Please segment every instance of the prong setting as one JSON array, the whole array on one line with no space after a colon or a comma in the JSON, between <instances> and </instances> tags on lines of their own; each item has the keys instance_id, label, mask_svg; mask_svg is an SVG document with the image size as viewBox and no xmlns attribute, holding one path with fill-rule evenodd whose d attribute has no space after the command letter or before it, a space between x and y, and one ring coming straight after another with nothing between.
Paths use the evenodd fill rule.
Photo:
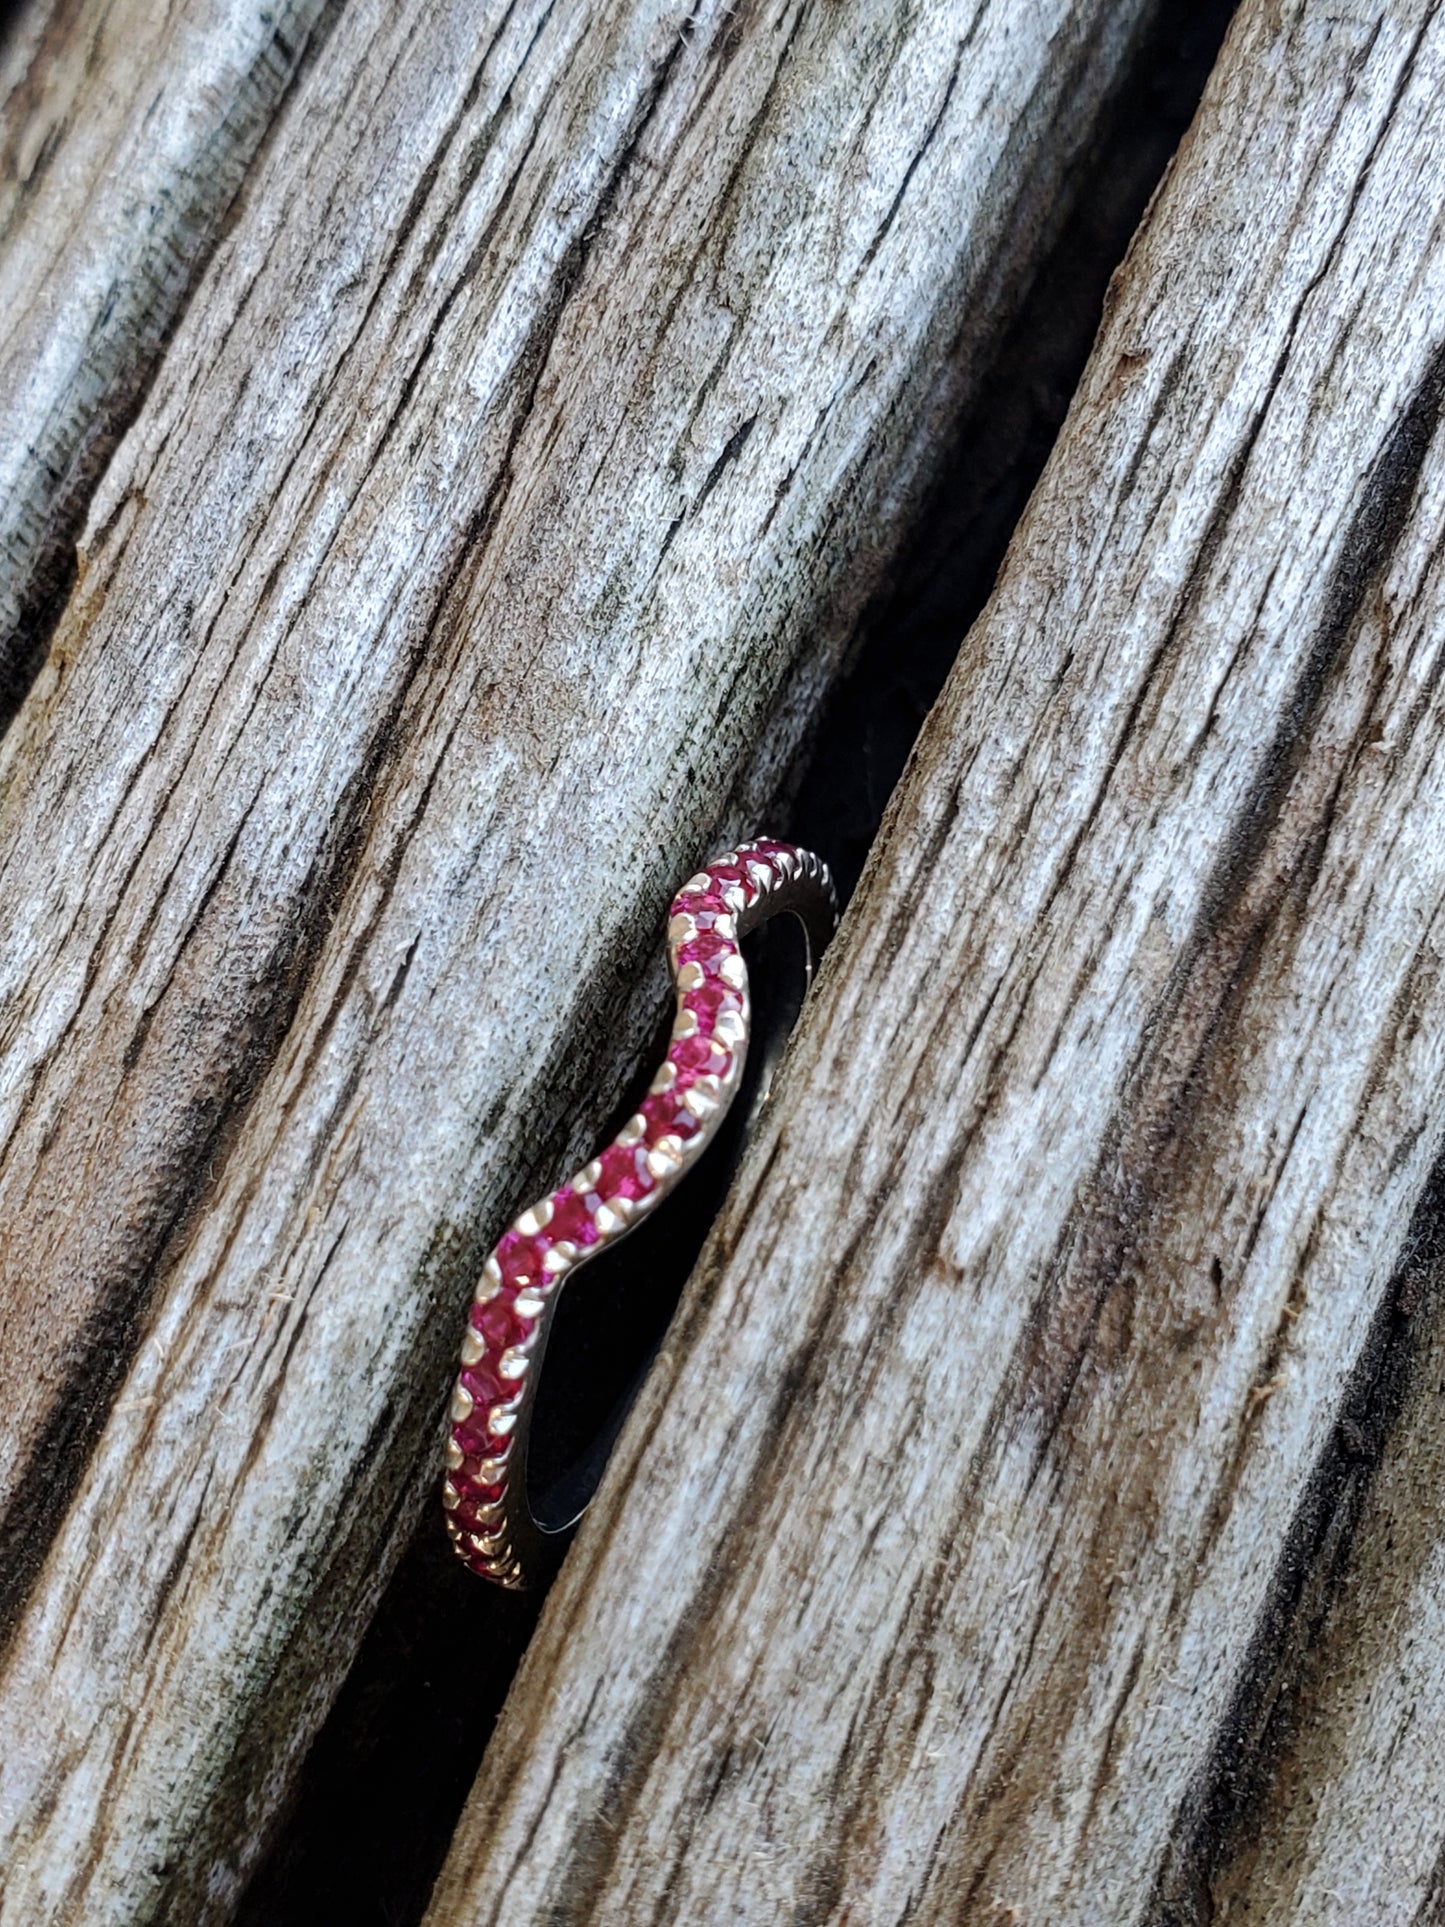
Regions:
<instances>
[{"instance_id":1,"label":"prong setting","mask_svg":"<svg viewBox=\"0 0 1445 1927\"><path fill-rule=\"evenodd\" d=\"M748 1046L750 1016L747 970L739 946L743 934L776 909L793 909L810 925L815 949L826 939L834 893L825 867L812 855L766 839L743 845L691 876L671 904L666 931L667 954L676 989L676 1008L667 1052L640 1107L602 1151L556 1191L521 1212L482 1267L462 1345L460 1373L453 1396L443 1498L447 1531L460 1556L472 1569L511 1589L520 1589L546 1561L546 1544L512 1468L513 1446L531 1411L532 1377L559 1290L568 1277L651 1212L711 1142L737 1088Z\"/></svg>"}]
</instances>

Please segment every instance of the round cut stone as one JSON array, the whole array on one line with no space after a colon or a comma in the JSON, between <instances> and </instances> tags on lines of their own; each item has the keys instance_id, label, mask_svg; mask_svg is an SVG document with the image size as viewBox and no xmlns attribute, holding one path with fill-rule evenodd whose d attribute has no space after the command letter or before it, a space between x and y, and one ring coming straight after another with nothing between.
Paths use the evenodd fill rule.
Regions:
<instances>
[{"instance_id":1,"label":"round cut stone","mask_svg":"<svg viewBox=\"0 0 1445 1927\"><path fill-rule=\"evenodd\" d=\"M695 1073L717 1068L718 1059L710 1039L700 1033L693 1037L675 1041L667 1054L679 1073L690 1072Z\"/></svg>"},{"instance_id":2,"label":"round cut stone","mask_svg":"<svg viewBox=\"0 0 1445 1927\"><path fill-rule=\"evenodd\" d=\"M695 918L702 914L716 914L727 911L719 888L710 888L706 890L684 891L678 894L670 907L670 915L689 915Z\"/></svg>"},{"instance_id":3,"label":"round cut stone","mask_svg":"<svg viewBox=\"0 0 1445 1927\"><path fill-rule=\"evenodd\" d=\"M718 1015L725 1010L742 1011L742 1000L738 993L719 981L714 980L684 994L683 1006L695 1015L701 1032L710 1034Z\"/></svg>"},{"instance_id":4,"label":"round cut stone","mask_svg":"<svg viewBox=\"0 0 1445 1927\"><path fill-rule=\"evenodd\" d=\"M532 1323L518 1316L513 1302L504 1295L487 1304L472 1307L471 1320L473 1327L487 1342L489 1360L498 1358L504 1350L524 1340L532 1331ZM493 1392L493 1398L501 1394Z\"/></svg>"},{"instance_id":5,"label":"round cut stone","mask_svg":"<svg viewBox=\"0 0 1445 1927\"><path fill-rule=\"evenodd\" d=\"M474 1401L474 1412L466 1422L469 1426L479 1419L484 1423L486 1410L505 1395L501 1383L494 1374L488 1361L462 1369L460 1381Z\"/></svg>"},{"instance_id":6,"label":"round cut stone","mask_svg":"<svg viewBox=\"0 0 1445 1927\"><path fill-rule=\"evenodd\" d=\"M697 962L706 968L712 961L733 953L736 947L733 943L711 931L703 931L695 938L681 946L677 954L679 963Z\"/></svg>"},{"instance_id":7,"label":"round cut stone","mask_svg":"<svg viewBox=\"0 0 1445 1927\"><path fill-rule=\"evenodd\" d=\"M699 1128L698 1122L681 1103L677 1087L670 1091L651 1095L642 1103L641 1112L646 1122L645 1142L649 1146L655 1145L662 1136L672 1135L684 1139L692 1137Z\"/></svg>"},{"instance_id":8,"label":"round cut stone","mask_svg":"<svg viewBox=\"0 0 1445 1927\"><path fill-rule=\"evenodd\" d=\"M542 1275L541 1259L552 1240L539 1234L529 1238L514 1230L508 1230L499 1241L494 1254L505 1283L516 1286L535 1281Z\"/></svg>"},{"instance_id":9,"label":"round cut stone","mask_svg":"<svg viewBox=\"0 0 1445 1927\"><path fill-rule=\"evenodd\" d=\"M622 1146L614 1144L605 1151L599 1161L602 1168L598 1181L598 1194L605 1200L621 1197L637 1201L655 1189L655 1181L642 1162L639 1146Z\"/></svg>"},{"instance_id":10,"label":"round cut stone","mask_svg":"<svg viewBox=\"0 0 1445 1927\"><path fill-rule=\"evenodd\" d=\"M595 1223L582 1194L567 1188L553 1194L553 1215L548 1227L548 1233L553 1243L565 1241L584 1247L595 1243L598 1235Z\"/></svg>"}]
</instances>

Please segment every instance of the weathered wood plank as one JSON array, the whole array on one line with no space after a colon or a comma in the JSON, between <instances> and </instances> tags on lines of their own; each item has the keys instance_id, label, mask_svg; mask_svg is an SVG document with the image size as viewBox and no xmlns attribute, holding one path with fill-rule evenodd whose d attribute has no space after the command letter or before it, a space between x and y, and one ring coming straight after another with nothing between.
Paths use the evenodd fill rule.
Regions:
<instances>
[{"instance_id":1,"label":"weathered wood plank","mask_svg":"<svg viewBox=\"0 0 1445 1927\"><path fill-rule=\"evenodd\" d=\"M1246 6L1168 184L1129 257L1066 432L918 750L828 964L783 1087L530 1649L432 1905L436 1927L504 1920L1122 1922L1144 1918L1172 1832L1233 1697L1299 1503L1398 1258L1445 1119L1445 450L1445 174L1435 121L1445 70L1445 20L1434 5L1296 4Z\"/></svg>"},{"instance_id":2,"label":"weathered wood plank","mask_svg":"<svg viewBox=\"0 0 1445 1927\"><path fill-rule=\"evenodd\" d=\"M460 1307L501 1212L594 1131L655 1008L642 977L665 892L714 839L753 821L772 792L916 496L941 425L976 388L982 356L1065 199L1070 168L1146 12L1136 1L922 8L623 4L595 9L351 0L286 113L91 513L79 580L41 677L8 739L0 835L0 1006L4 1045L0 1371L8 1651L0 1678L0 1920L223 1915L434 1470Z\"/></svg>"},{"instance_id":3,"label":"weathered wood plank","mask_svg":"<svg viewBox=\"0 0 1445 1927\"><path fill-rule=\"evenodd\" d=\"M16 11L0 41L0 538L0 728L8 722L32 675L46 629L72 569L75 541L99 474L143 394L159 352L324 10L322 0L190 0L160 8L148 0L34 0Z\"/></svg>"},{"instance_id":4,"label":"weathered wood plank","mask_svg":"<svg viewBox=\"0 0 1445 1927\"><path fill-rule=\"evenodd\" d=\"M1319 1927L1424 1927L1441 1919L1445 1900L1445 1634L1440 1610L1445 1569L1445 1431L1440 1418L1445 1382L1445 1249L1441 1240L1445 1186L1437 1169L1411 1251L1340 1429L1312 1523L1315 1555L1304 1571L1286 1575L1299 1600L1265 1662L1264 1694L1248 1694L1241 1723L1252 1729L1216 1785L1203 1789L1202 1813L1162 1886L1158 1917L1176 1927L1217 1920L1254 1924L1319 1923Z\"/></svg>"}]
</instances>

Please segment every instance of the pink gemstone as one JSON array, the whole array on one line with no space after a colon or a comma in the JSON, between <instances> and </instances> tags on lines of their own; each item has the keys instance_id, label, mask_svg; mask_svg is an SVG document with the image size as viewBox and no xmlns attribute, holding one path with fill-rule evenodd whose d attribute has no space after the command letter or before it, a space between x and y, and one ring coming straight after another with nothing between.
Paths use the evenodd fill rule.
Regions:
<instances>
[{"instance_id":1,"label":"pink gemstone","mask_svg":"<svg viewBox=\"0 0 1445 1927\"><path fill-rule=\"evenodd\" d=\"M567 1188L553 1195L553 1216L547 1228L548 1234L554 1242L568 1241L580 1246L588 1246L595 1243L598 1235L594 1221L581 1195Z\"/></svg>"},{"instance_id":2,"label":"pink gemstone","mask_svg":"<svg viewBox=\"0 0 1445 1927\"><path fill-rule=\"evenodd\" d=\"M541 1259L551 1240L540 1236L530 1238L510 1229L499 1241L494 1255L505 1280L514 1285L535 1281L541 1274Z\"/></svg>"},{"instance_id":3,"label":"pink gemstone","mask_svg":"<svg viewBox=\"0 0 1445 1927\"><path fill-rule=\"evenodd\" d=\"M487 1412L485 1407L474 1412L466 1422L452 1426L452 1436L466 1459L477 1460L488 1456L492 1443L487 1427Z\"/></svg>"},{"instance_id":4,"label":"pink gemstone","mask_svg":"<svg viewBox=\"0 0 1445 1927\"><path fill-rule=\"evenodd\" d=\"M463 1370L460 1375L460 1382L471 1395L474 1405L473 1419L484 1414L486 1409L505 1395L500 1381L489 1368L487 1362L480 1362Z\"/></svg>"},{"instance_id":5,"label":"pink gemstone","mask_svg":"<svg viewBox=\"0 0 1445 1927\"><path fill-rule=\"evenodd\" d=\"M670 916L688 915L696 919L705 915L711 917L721 914L730 914L720 894L710 891L693 893L682 893L675 898L670 908Z\"/></svg>"},{"instance_id":6,"label":"pink gemstone","mask_svg":"<svg viewBox=\"0 0 1445 1927\"><path fill-rule=\"evenodd\" d=\"M453 1483L461 1490L480 1489L481 1485L478 1475L478 1469L483 1460L489 1457L494 1459L502 1455L506 1449L505 1443L492 1442L479 1452L465 1453L462 1467L452 1473Z\"/></svg>"},{"instance_id":7,"label":"pink gemstone","mask_svg":"<svg viewBox=\"0 0 1445 1927\"><path fill-rule=\"evenodd\" d=\"M706 1074L721 1075L726 1063L721 1059L710 1059L706 1069L687 1067L678 1070L676 1081L672 1089L672 1094L679 1098L697 1082L700 1077ZM678 1116L678 1122L674 1127L679 1135L685 1137L692 1136L690 1111L682 1110Z\"/></svg>"},{"instance_id":8,"label":"pink gemstone","mask_svg":"<svg viewBox=\"0 0 1445 1927\"><path fill-rule=\"evenodd\" d=\"M477 1515L479 1505L487 1503L484 1497L477 1491L464 1496L461 1503L453 1509L452 1516L456 1523L466 1531L473 1532L482 1528Z\"/></svg>"},{"instance_id":9,"label":"pink gemstone","mask_svg":"<svg viewBox=\"0 0 1445 1927\"><path fill-rule=\"evenodd\" d=\"M514 1301L505 1295L501 1295L484 1306L473 1306L470 1316L471 1325L486 1341L490 1358L495 1359L507 1348L520 1342L533 1330L533 1321L524 1319L516 1313Z\"/></svg>"},{"instance_id":10,"label":"pink gemstone","mask_svg":"<svg viewBox=\"0 0 1445 1927\"><path fill-rule=\"evenodd\" d=\"M675 1091L650 1094L639 1107L646 1124L645 1142L653 1146L661 1136L671 1131L680 1107L679 1098Z\"/></svg>"},{"instance_id":11,"label":"pink gemstone","mask_svg":"<svg viewBox=\"0 0 1445 1927\"><path fill-rule=\"evenodd\" d=\"M736 945L711 931L702 931L698 936L680 947L677 954L679 963L698 962L706 967L714 960L718 960L734 952Z\"/></svg>"},{"instance_id":12,"label":"pink gemstone","mask_svg":"<svg viewBox=\"0 0 1445 1927\"><path fill-rule=\"evenodd\" d=\"M707 873L715 890L730 884L741 885L750 898L756 892L742 864L720 863L709 867Z\"/></svg>"},{"instance_id":13,"label":"pink gemstone","mask_svg":"<svg viewBox=\"0 0 1445 1927\"><path fill-rule=\"evenodd\" d=\"M739 995L717 980L712 980L684 994L683 1005L696 1016L702 1033L710 1034L718 1015L726 1009L741 1011L742 1001Z\"/></svg>"},{"instance_id":14,"label":"pink gemstone","mask_svg":"<svg viewBox=\"0 0 1445 1927\"><path fill-rule=\"evenodd\" d=\"M679 1072L687 1071L698 1072L712 1069L717 1061L710 1039L700 1033L696 1036L673 1041L667 1056Z\"/></svg>"},{"instance_id":15,"label":"pink gemstone","mask_svg":"<svg viewBox=\"0 0 1445 1927\"><path fill-rule=\"evenodd\" d=\"M648 1194L655 1186L655 1181L642 1163L638 1146L625 1147L614 1144L603 1153L600 1162L602 1168L598 1183L599 1194L606 1200L622 1197L635 1201Z\"/></svg>"},{"instance_id":16,"label":"pink gemstone","mask_svg":"<svg viewBox=\"0 0 1445 1927\"><path fill-rule=\"evenodd\" d=\"M696 1119L682 1106L679 1093L675 1090L650 1095L641 1106L641 1113L646 1121L646 1143L651 1147L664 1135L673 1135L685 1140L694 1136L699 1127Z\"/></svg>"}]
</instances>

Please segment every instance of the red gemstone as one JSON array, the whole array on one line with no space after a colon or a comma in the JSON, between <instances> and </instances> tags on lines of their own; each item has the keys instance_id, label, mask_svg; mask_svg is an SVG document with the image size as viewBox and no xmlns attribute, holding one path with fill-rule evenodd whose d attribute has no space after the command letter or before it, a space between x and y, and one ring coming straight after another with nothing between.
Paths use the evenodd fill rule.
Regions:
<instances>
[{"instance_id":1,"label":"red gemstone","mask_svg":"<svg viewBox=\"0 0 1445 1927\"><path fill-rule=\"evenodd\" d=\"M731 1009L741 1012L742 998L726 985L714 979L684 994L682 1005L697 1017L701 1032L710 1034L718 1015L724 1010Z\"/></svg>"},{"instance_id":2,"label":"red gemstone","mask_svg":"<svg viewBox=\"0 0 1445 1927\"><path fill-rule=\"evenodd\" d=\"M505 1280L514 1285L533 1282L542 1275L541 1259L551 1240L539 1236L530 1238L514 1230L509 1230L499 1241L494 1255Z\"/></svg>"},{"instance_id":3,"label":"red gemstone","mask_svg":"<svg viewBox=\"0 0 1445 1927\"><path fill-rule=\"evenodd\" d=\"M553 1243L567 1241L580 1246L588 1246L595 1243L598 1235L595 1224L582 1195L568 1188L553 1194L553 1215L547 1229Z\"/></svg>"},{"instance_id":4,"label":"red gemstone","mask_svg":"<svg viewBox=\"0 0 1445 1927\"><path fill-rule=\"evenodd\" d=\"M680 947L677 954L679 963L698 962L706 968L710 963L733 953L736 948L735 944L711 931L701 931L699 935Z\"/></svg>"},{"instance_id":5,"label":"red gemstone","mask_svg":"<svg viewBox=\"0 0 1445 1927\"><path fill-rule=\"evenodd\" d=\"M742 864L726 863L709 866L707 873L714 887L719 888L731 884L739 884L752 895L753 888Z\"/></svg>"},{"instance_id":6,"label":"red gemstone","mask_svg":"<svg viewBox=\"0 0 1445 1927\"><path fill-rule=\"evenodd\" d=\"M493 1503L502 1496L505 1488L501 1483L482 1485L469 1481L462 1494L462 1504L456 1510L460 1513L465 1511L474 1513L477 1506ZM456 1485L457 1481L454 1475L452 1484Z\"/></svg>"},{"instance_id":7,"label":"red gemstone","mask_svg":"<svg viewBox=\"0 0 1445 1927\"><path fill-rule=\"evenodd\" d=\"M654 1146L662 1136L671 1135L684 1139L692 1137L699 1127L696 1119L682 1106L679 1093L675 1090L652 1094L642 1103L641 1112L646 1121L646 1144Z\"/></svg>"},{"instance_id":8,"label":"red gemstone","mask_svg":"<svg viewBox=\"0 0 1445 1927\"><path fill-rule=\"evenodd\" d=\"M683 893L675 898L670 908L670 916L690 916L698 921L704 916L714 917L720 914L731 914L719 893L711 891L694 893Z\"/></svg>"},{"instance_id":9,"label":"red gemstone","mask_svg":"<svg viewBox=\"0 0 1445 1927\"><path fill-rule=\"evenodd\" d=\"M533 1328L533 1321L522 1318L516 1311L514 1301L505 1295L500 1295L486 1305L473 1307L469 1318L473 1328L486 1340L489 1352L493 1358L528 1336Z\"/></svg>"},{"instance_id":10,"label":"red gemstone","mask_svg":"<svg viewBox=\"0 0 1445 1927\"><path fill-rule=\"evenodd\" d=\"M696 1036L673 1041L668 1053L669 1059L680 1073L695 1073L717 1071L722 1061L715 1052L710 1038L700 1033Z\"/></svg>"},{"instance_id":11,"label":"red gemstone","mask_svg":"<svg viewBox=\"0 0 1445 1927\"><path fill-rule=\"evenodd\" d=\"M635 1201L648 1194L655 1187L655 1181L642 1164L639 1145L626 1147L614 1144L605 1151L599 1161L602 1167L598 1182L599 1194L606 1200L622 1197Z\"/></svg>"},{"instance_id":12,"label":"red gemstone","mask_svg":"<svg viewBox=\"0 0 1445 1927\"><path fill-rule=\"evenodd\" d=\"M492 1488L485 1491L478 1489L465 1495L452 1514L455 1521L467 1531L491 1531L495 1526L478 1519L478 1509L492 1501L492 1496L499 1495L500 1488Z\"/></svg>"},{"instance_id":13,"label":"red gemstone","mask_svg":"<svg viewBox=\"0 0 1445 1927\"><path fill-rule=\"evenodd\" d=\"M650 1094L639 1108L646 1123L645 1143L654 1146L660 1137L672 1131L679 1108L679 1099L674 1091Z\"/></svg>"},{"instance_id":14,"label":"red gemstone","mask_svg":"<svg viewBox=\"0 0 1445 1927\"><path fill-rule=\"evenodd\" d=\"M492 1437L487 1428L487 1412L485 1407L474 1412L467 1421L453 1426L451 1435L466 1459L476 1460L486 1457L494 1448Z\"/></svg>"},{"instance_id":15,"label":"red gemstone","mask_svg":"<svg viewBox=\"0 0 1445 1927\"><path fill-rule=\"evenodd\" d=\"M488 1407L506 1395L500 1380L489 1368L486 1362L464 1368L460 1375L460 1381L473 1399L474 1409L473 1418L484 1413Z\"/></svg>"}]
</instances>

